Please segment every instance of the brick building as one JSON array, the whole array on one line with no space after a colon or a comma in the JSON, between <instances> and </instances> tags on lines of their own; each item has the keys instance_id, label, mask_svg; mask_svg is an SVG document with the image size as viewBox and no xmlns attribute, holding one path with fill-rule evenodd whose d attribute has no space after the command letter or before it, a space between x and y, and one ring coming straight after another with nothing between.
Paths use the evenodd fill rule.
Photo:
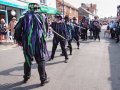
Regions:
<instances>
[{"instance_id":1,"label":"brick building","mask_svg":"<svg viewBox=\"0 0 120 90\"><path fill-rule=\"evenodd\" d=\"M64 2L64 16L66 15L70 15L69 16L71 20L74 16L75 17L78 19L78 8L77 8L70 4L66 2ZM56 0L56 6L57 10L63 12L63 5L63 0ZM62 12L62 17L63 15L63 14Z\"/></svg>"},{"instance_id":2,"label":"brick building","mask_svg":"<svg viewBox=\"0 0 120 90\"><path fill-rule=\"evenodd\" d=\"M85 9L95 15L97 15L97 5L96 4L92 4L91 2L91 4L87 4L81 3L81 7Z\"/></svg>"},{"instance_id":3,"label":"brick building","mask_svg":"<svg viewBox=\"0 0 120 90\"><path fill-rule=\"evenodd\" d=\"M97 13L97 8L96 10L97 5L96 4L92 4L91 2L91 4L87 4L81 3L81 7L79 7L78 18L78 20L80 20L84 17L82 16L85 16L89 19L87 20L91 20L95 18L94 17Z\"/></svg>"}]
</instances>

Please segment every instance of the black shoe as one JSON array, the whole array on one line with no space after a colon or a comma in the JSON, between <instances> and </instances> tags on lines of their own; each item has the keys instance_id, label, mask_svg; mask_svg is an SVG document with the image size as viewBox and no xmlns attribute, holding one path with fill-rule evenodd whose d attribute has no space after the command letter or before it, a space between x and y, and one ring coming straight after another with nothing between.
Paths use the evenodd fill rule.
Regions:
<instances>
[{"instance_id":1,"label":"black shoe","mask_svg":"<svg viewBox=\"0 0 120 90\"><path fill-rule=\"evenodd\" d=\"M65 56L63 53L59 55L64 56Z\"/></svg>"},{"instance_id":2,"label":"black shoe","mask_svg":"<svg viewBox=\"0 0 120 90\"><path fill-rule=\"evenodd\" d=\"M79 48L80 47L76 48L79 49Z\"/></svg>"},{"instance_id":3,"label":"black shoe","mask_svg":"<svg viewBox=\"0 0 120 90\"><path fill-rule=\"evenodd\" d=\"M100 42L100 37L99 40Z\"/></svg>"},{"instance_id":4,"label":"black shoe","mask_svg":"<svg viewBox=\"0 0 120 90\"><path fill-rule=\"evenodd\" d=\"M68 59L69 58L65 59L65 63L68 63Z\"/></svg>"},{"instance_id":5,"label":"black shoe","mask_svg":"<svg viewBox=\"0 0 120 90\"><path fill-rule=\"evenodd\" d=\"M48 78L43 82L41 82L41 86L43 86L49 82L50 80L50 78Z\"/></svg>"},{"instance_id":6,"label":"black shoe","mask_svg":"<svg viewBox=\"0 0 120 90\"><path fill-rule=\"evenodd\" d=\"M85 39L81 40L84 41L85 41Z\"/></svg>"},{"instance_id":7,"label":"black shoe","mask_svg":"<svg viewBox=\"0 0 120 90\"><path fill-rule=\"evenodd\" d=\"M96 41L96 39L93 40Z\"/></svg>"},{"instance_id":8,"label":"black shoe","mask_svg":"<svg viewBox=\"0 0 120 90\"><path fill-rule=\"evenodd\" d=\"M72 53L68 54L71 55L72 55Z\"/></svg>"},{"instance_id":9,"label":"black shoe","mask_svg":"<svg viewBox=\"0 0 120 90\"><path fill-rule=\"evenodd\" d=\"M115 42L118 43L118 41Z\"/></svg>"},{"instance_id":10,"label":"black shoe","mask_svg":"<svg viewBox=\"0 0 120 90\"><path fill-rule=\"evenodd\" d=\"M71 47L67 46L68 49L71 49L69 48Z\"/></svg>"},{"instance_id":11,"label":"black shoe","mask_svg":"<svg viewBox=\"0 0 120 90\"><path fill-rule=\"evenodd\" d=\"M50 61L54 59L51 58L47 61Z\"/></svg>"},{"instance_id":12,"label":"black shoe","mask_svg":"<svg viewBox=\"0 0 120 90\"><path fill-rule=\"evenodd\" d=\"M27 83L27 82L29 78L24 78L24 79L23 83Z\"/></svg>"}]
</instances>

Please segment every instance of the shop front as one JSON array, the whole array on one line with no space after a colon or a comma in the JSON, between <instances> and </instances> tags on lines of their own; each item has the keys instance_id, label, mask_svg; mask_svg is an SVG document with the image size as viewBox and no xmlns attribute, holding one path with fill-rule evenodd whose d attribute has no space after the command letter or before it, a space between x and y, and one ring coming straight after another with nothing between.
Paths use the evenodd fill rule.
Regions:
<instances>
[{"instance_id":1,"label":"shop front","mask_svg":"<svg viewBox=\"0 0 120 90\"><path fill-rule=\"evenodd\" d=\"M20 17L23 13L24 11L24 10L28 9L27 4L27 3L15 0L0 0L0 20L1 18L5 19L6 23L8 24L12 18L12 17L16 17L18 21Z\"/></svg>"}]
</instances>

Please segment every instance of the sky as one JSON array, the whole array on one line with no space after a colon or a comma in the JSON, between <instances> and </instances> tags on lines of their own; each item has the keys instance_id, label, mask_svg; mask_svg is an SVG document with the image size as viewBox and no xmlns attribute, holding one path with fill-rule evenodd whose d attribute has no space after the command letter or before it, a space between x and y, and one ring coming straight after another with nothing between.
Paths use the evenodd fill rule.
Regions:
<instances>
[{"instance_id":1,"label":"sky","mask_svg":"<svg viewBox=\"0 0 120 90\"><path fill-rule=\"evenodd\" d=\"M63 0L69 3L77 8L78 8L82 5L80 4L83 3L87 4L88 3L89 4L94 3L92 4L97 4L97 10L98 10L97 14L100 18L109 17L114 16L112 17L117 16L117 5L120 5L120 0Z\"/></svg>"}]
</instances>

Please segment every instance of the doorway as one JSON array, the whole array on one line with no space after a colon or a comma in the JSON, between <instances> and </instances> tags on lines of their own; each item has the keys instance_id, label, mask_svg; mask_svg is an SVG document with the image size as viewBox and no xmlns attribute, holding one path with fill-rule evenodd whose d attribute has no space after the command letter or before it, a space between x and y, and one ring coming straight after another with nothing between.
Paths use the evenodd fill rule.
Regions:
<instances>
[{"instance_id":1,"label":"doorway","mask_svg":"<svg viewBox=\"0 0 120 90\"><path fill-rule=\"evenodd\" d=\"M0 20L3 18L5 21L5 11L1 11L0 9Z\"/></svg>"}]
</instances>

